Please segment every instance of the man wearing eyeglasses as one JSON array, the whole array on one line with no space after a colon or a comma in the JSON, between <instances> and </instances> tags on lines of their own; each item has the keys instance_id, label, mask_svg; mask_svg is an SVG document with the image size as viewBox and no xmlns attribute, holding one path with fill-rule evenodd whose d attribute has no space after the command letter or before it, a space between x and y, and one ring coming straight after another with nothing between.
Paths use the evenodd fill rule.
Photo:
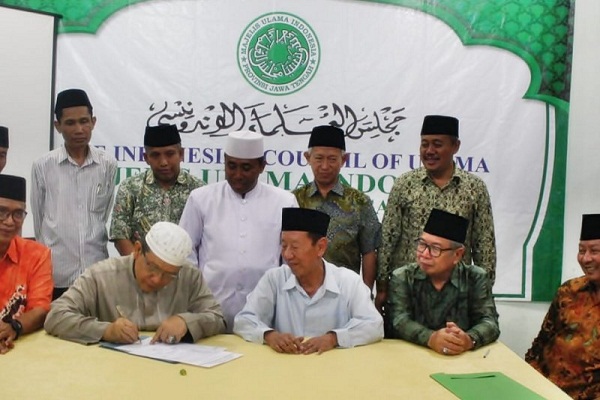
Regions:
<instances>
[{"instance_id":1,"label":"man wearing eyeglasses","mask_svg":"<svg viewBox=\"0 0 600 400\"><path fill-rule=\"evenodd\" d=\"M433 209L422 233L415 242L417 262L393 271L389 286L389 316L391 324L392 336L425 346L445 355L457 355L493 342L499 337L498 317L487 273L484 269L470 264L465 264L462 260L465 250L464 243L469 222L466 218L437 209Z\"/></svg>"},{"instance_id":2,"label":"man wearing eyeglasses","mask_svg":"<svg viewBox=\"0 0 600 400\"><path fill-rule=\"evenodd\" d=\"M138 341L138 331L157 331L151 341L173 344L180 342L195 342L201 338L225 332L225 324L222 312L198 269L186 260L193 248L189 235L177 225L169 222L159 222L153 225L143 240L135 242L132 254L105 260L87 269L61 297L54 302L44 326L47 332L61 338L81 343L94 343L102 340L117 343L133 343Z\"/></svg>"},{"instance_id":3,"label":"man wearing eyeglasses","mask_svg":"<svg viewBox=\"0 0 600 400\"><path fill-rule=\"evenodd\" d=\"M382 225L382 241L378 253L377 284L376 306L381 310L384 306L387 294L388 281L393 270L415 261L412 242L420 233L432 209L437 208L461 215L469 220L469 226L464 244L464 259L467 264L473 263L487 270L492 286L495 279L496 257L495 235L490 197L484 181L480 177L459 168L454 161L454 156L460 150L459 129L459 119L450 116L436 115L429 115L424 118L421 132L420 157L423 166L403 174L396 180L390 193Z\"/></svg>"},{"instance_id":4,"label":"man wearing eyeglasses","mask_svg":"<svg viewBox=\"0 0 600 400\"><path fill-rule=\"evenodd\" d=\"M20 238L19 233L27 214L25 210L26 194L26 182L24 178L10 175L0 175L0 354L4 354L14 347L14 343L21 335L40 329L49 310L53 288L51 254L49 248L37 242Z\"/></svg>"}]
</instances>

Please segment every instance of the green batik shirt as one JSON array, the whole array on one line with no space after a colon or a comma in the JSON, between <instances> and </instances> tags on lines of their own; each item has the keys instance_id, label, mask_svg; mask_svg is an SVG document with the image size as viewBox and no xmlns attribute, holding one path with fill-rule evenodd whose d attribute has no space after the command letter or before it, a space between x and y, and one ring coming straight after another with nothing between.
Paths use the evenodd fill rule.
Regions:
<instances>
[{"instance_id":1,"label":"green batik shirt","mask_svg":"<svg viewBox=\"0 0 600 400\"><path fill-rule=\"evenodd\" d=\"M163 189L155 180L152 170L148 169L144 172L126 179L121 183L117 192L115 203L113 210L109 236L111 241L123 239L128 239L134 242L144 237L154 223L161 221L166 221L178 224L186 202L192 190L205 185L203 181L191 175L187 171L181 170L174 185L167 190Z\"/></svg>"},{"instance_id":2,"label":"green batik shirt","mask_svg":"<svg viewBox=\"0 0 600 400\"><path fill-rule=\"evenodd\" d=\"M416 262L416 250L414 242L421 234L432 209L437 208L459 215L470 220L465 243L465 253L463 259L465 263L478 265L487 270L492 286L495 279L496 255L494 226L490 198L485 183L478 177L455 167L453 176L443 188L439 188L428 175L424 167L406 173L397 178L390 193L382 225L382 244L379 250L377 280L386 280L394 270L406 264Z\"/></svg>"},{"instance_id":3,"label":"green batik shirt","mask_svg":"<svg viewBox=\"0 0 600 400\"><path fill-rule=\"evenodd\" d=\"M297 199L299 207L320 210L331 217L327 235L329 243L324 258L328 261L338 266L343 266L359 273L361 268L361 255L375 251L380 245L381 225L378 219L371 200L367 195L356 189L342 184L338 181L325 199L320 193L314 181L293 191Z\"/></svg>"},{"instance_id":4,"label":"green batik shirt","mask_svg":"<svg viewBox=\"0 0 600 400\"><path fill-rule=\"evenodd\" d=\"M389 310L393 336L421 345L426 346L432 333L446 326L446 322L454 322L475 341L475 348L491 343L499 338L498 316L486 271L479 267L461 262L453 269L450 279L440 291L436 290L428 277L415 262L393 271L388 290L388 304L385 310Z\"/></svg>"}]
</instances>

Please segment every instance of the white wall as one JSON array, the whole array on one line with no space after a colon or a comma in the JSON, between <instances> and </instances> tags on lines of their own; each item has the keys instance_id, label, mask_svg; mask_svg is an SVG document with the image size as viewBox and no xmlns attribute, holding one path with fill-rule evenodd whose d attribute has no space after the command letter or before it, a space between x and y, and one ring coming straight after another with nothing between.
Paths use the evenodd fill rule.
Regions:
<instances>
[{"instance_id":1,"label":"white wall","mask_svg":"<svg viewBox=\"0 0 600 400\"><path fill-rule=\"evenodd\" d=\"M54 37L54 17L50 15L14 9L0 6L0 47L2 54L0 61L0 89L3 94L0 98L0 124L9 128L9 148L6 167L2 173L22 176L30 183L31 167L34 161L49 150L52 117L51 110L53 75ZM33 236L33 217L25 219L22 234L26 237ZM27 189L28 195L31 189L29 183Z\"/></svg>"},{"instance_id":2,"label":"white wall","mask_svg":"<svg viewBox=\"0 0 600 400\"><path fill-rule=\"evenodd\" d=\"M575 14L574 46L567 162L565 218L565 228L563 266L563 281L582 274L576 259L577 247L581 224L581 215L588 213L600 213L600 188L598 176L600 172L600 83L600 53L598 49L600 38L600 0L577 0ZM504 301L497 304L500 316L501 340L519 355L523 355L536 335L549 305L548 303L521 303Z\"/></svg>"}]
</instances>

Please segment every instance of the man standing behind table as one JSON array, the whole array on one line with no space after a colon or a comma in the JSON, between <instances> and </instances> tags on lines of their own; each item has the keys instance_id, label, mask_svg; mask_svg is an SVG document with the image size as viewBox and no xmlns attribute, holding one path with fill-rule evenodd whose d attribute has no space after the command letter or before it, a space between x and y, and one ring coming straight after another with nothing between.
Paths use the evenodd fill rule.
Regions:
<instances>
[{"instance_id":1,"label":"man standing behind table","mask_svg":"<svg viewBox=\"0 0 600 400\"><path fill-rule=\"evenodd\" d=\"M109 237L121 255L129 255L133 250L133 244L143 238L153 224L160 221L168 221L178 224L186 202L192 190L204 185L204 182L181 169L180 165L183 160L183 150L179 133L175 125L161 125L153 127L146 127L144 138L144 159L151 168L145 172L131 177L121 183L118 190L113 211Z\"/></svg>"},{"instance_id":2,"label":"man standing behind table","mask_svg":"<svg viewBox=\"0 0 600 400\"><path fill-rule=\"evenodd\" d=\"M336 265L348 268L358 273L362 272L363 281L372 290L375 279L377 255L376 250L379 246L381 237L381 225L369 197L360 191L340 182L340 171L347 158L344 133L340 128L326 125L315 127L312 131L307 150L304 155L312 170L315 181L293 191L300 207L319 210L329 215L331 219L327 236L329 242L324 259Z\"/></svg>"},{"instance_id":3,"label":"man standing behind table","mask_svg":"<svg viewBox=\"0 0 600 400\"><path fill-rule=\"evenodd\" d=\"M498 317L487 272L479 267L461 262L465 251L464 243L469 223L465 218L433 208L422 233L413 246L418 261L394 271L390 282L389 305L389 317L392 324L393 336L424 346L446 355L456 355L491 343L499 337Z\"/></svg>"},{"instance_id":4,"label":"man standing behind table","mask_svg":"<svg viewBox=\"0 0 600 400\"><path fill-rule=\"evenodd\" d=\"M416 260L413 242L420 234L432 209L436 208L460 215L470 221L464 244L465 248L463 259L466 264L472 263L486 269L492 286L495 279L496 255L495 238L491 202L485 183L478 177L456 167L453 158L460 148L459 131L459 120L453 117L436 115L429 115L424 118L421 134L420 156L423 166L400 176L395 182L389 196L382 226L382 243L378 255L377 290L376 305L381 311L387 296L387 285L393 270Z\"/></svg>"},{"instance_id":5,"label":"man standing behind table","mask_svg":"<svg viewBox=\"0 0 600 400\"><path fill-rule=\"evenodd\" d=\"M9 133L8 128L4 127L5 126L0 126L0 173L6 165L9 146Z\"/></svg>"},{"instance_id":6,"label":"man standing behind table","mask_svg":"<svg viewBox=\"0 0 600 400\"><path fill-rule=\"evenodd\" d=\"M10 175L0 175L0 354L5 354L14 347L14 342L23 334L29 333L41 328L50 306L53 285L52 278L52 269L50 249L45 246L34 241L21 238L19 234L26 215L26 182L24 178Z\"/></svg>"},{"instance_id":7,"label":"man standing behind table","mask_svg":"<svg viewBox=\"0 0 600 400\"><path fill-rule=\"evenodd\" d=\"M229 133L225 148L225 171L226 181L210 184L194 190L189 197L179 224L191 235L194 251L192 257L202 271L210 288L223 309L229 333L233 328L233 318L244 306L247 294L252 291L265 271L279 265L280 247L281 209L285 207L296 207L297 203L293 194L258 181L260 175L264 170L265 164L263 136L248 130Z\"/></svg>"},{"instance_id":8,"label":"man standing behind table","mask_svg":"<svg viewBox=\"0 0 600 400\"><path fill-rule=\"evenodd\" d=\"M370 299L370 292L359 276L345 268L336 266L323 259L328 243L326 236L330 219L328 215L317 210L298 208L284 208L282 214L281 252L286 265L268 270L250 294L243 309L235 318L234 332L246 340L261 344L265 343L278 352L300 354L321 353L336 347L352 347L379 341L383 336L383 320Z\"/></svg>"},{"instance_id":9,"label":"man standing behind table","mask_svg":"<svg viewBox=\"0 0 600 400\"><path fill-rule=\"evenodd\" d=\"M207 286L199 270L187 261L191 248L191 240L183 229L171 222L158 222L149 230L144 239L135 242L133 253L127 256L107 259L87 269L61 297L52 303L52 307L44 326L47 332L61 338L82 343L94 343L100 340L118 343L132 343L138 341L138 330L156 331L152 341L168 343L191 342L223 332L225 327L221 310Z\"/></svg>"},{"instance_id":10,"label":"man standing behind table","mask_svg":"<svg viewBox=\"0 0 600 400\"><path fill-rule=\"evenodd\" d=\"M59 297L87 267L108 257L106 224L110 212L115 186L116 160L104 152L89 145L96 118L93 114L92 106L86 93L79 89L68 89L58 94L55 107L55 128L63 136L64 145L44 155L33 164L32 173L32 210L36 240L48 246L52 251L54 285L53 299Z\"/></svg>"}]
</instances>

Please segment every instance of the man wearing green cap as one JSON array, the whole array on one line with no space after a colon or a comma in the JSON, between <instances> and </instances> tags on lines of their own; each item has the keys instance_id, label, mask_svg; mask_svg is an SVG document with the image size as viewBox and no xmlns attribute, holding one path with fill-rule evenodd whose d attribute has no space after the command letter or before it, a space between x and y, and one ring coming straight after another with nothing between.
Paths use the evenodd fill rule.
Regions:
<instances>
[{"instance_id":1,"label":"man wearing green cap","mask_svg":"<svg viewBox=\"0 0 600 400\"><path fill-rule=\"evenodd\" d=\"M96 121L91 104L86 93L79 89L69 89L58 93L55 108L55 128L63 137L65 145L51 151L36 161L32 168L32 188L31 197L34 226L36 240L51 248L54 268L53 273L55 288L52 299L59 297L87 267L108 257L106 225L111 208L114 192L117 163L113 157L89 144Z\"/></svg>"},{"instance_id":2,"label":"man wearing green cap","mask_svg":"<svg viewBox=\"0 0 600 400\"><path fill-rule=\"evenodd\" d=\"M386 313L391 323L392 337L400 338L432 349L444 355L456 355L491 343L497 339L500 333L497 314L489 280L486 271L474 265L466 264L462 261L465 251L464 242L466 237L469 221L460 216L437 209L432 209L423 231L414 244L417 261L394 271L389 286L389 304Z\"/></svg>"},{"instance_id":3,"label":"man wearing green cap","mask_svg":"<svg viewBox=\"0 0 600 400\"><path fill-rule=\"evenodd\" d=\"M7 161L7 156L9 145L9 133L8 128L4 127L5 126L0 126L0 173L4 168Z\"/></svg>"},{"instance_id":4,"label":"man wearing green cap","mask_svg":"<svg viewBox=\"0 0 600 400\"><path fill-rule=\"evenodd\" d=\"M293 191L298 201L300 207L314 209L327 213L331 219L327 236L329 243L324 258L335 265L345 267L362 274L363 281L372 290L375 279L377 254L376 249L380 246L381 226L371 200L367 195L356 189L344 184L340 180L340 171L347 158L344 134L343 130L333 126L326 125L315 127L312 131L307 150L304 155L312 170L315 181Z\"/></svg>"},{"instance_id":5,"label":"man wearing green cap","mask_svg":"<svg viewBox=\"0 0 600 400\"><path fill-rule=\"evenodd\" d=\"M378 255L377 288L376 306L381 310L387 296L387 286L391 273L397 268L416 261L413 241L419 236L432 209L437 208L457 214L469 220L469 224L464 245L463 261L468 264L472 263L486 269L492 286L495 280L496 252L494 228L490 198L484 181L475 175L457 168L453 158L460 148L459 131L459 120L453 117L438 115L429 115L424 118L421 134L420 156L423 166L400 176L395 182L389 196L382 224L382 243Z\"/></svg>"},{"instance_id":6,"label":"man wearing green cap","mask_svg":"<svg viewBox=\"0 0 600 400\"><path fill-rule=\"evenodd\" d=\"M181 169L180 165L183 160L183 150L179 133L175 125L160 125L152 127L146 127L144 138L144 160L150 166L149 170L127 179L121 183L117 192L115 204L113 210L109 237L121 255L129 255L133 250L133 244L143 238L153 224L160 221L168 221L178 224L187 200L192 190L204 185L204 182Z\"/></svg>"},{"instance_id":7,"label":"man wearing green cap","mask_svg":"<svg viewBox=\"0 0 600 400\"><path fill-rule=\"evenodd\" d=\"M316 210L301 208L283 208L282 213L281 254L286 264L267 271L247 298L245 306L235 317L234 332L248 341L267 344L274 350L281 353L301 354L320 353L336 347L347 348L379 341L383 336L383 320L370 299L370 292L357 274L322 259L328 244L326 236L330 219L328 215Z\"/></svg>"},{"instance_id":8,"label":"man wearing green cap","mask_svg":"<svg viewBox=\"0 0 600 400\"><path fill-rule=\"evenodd\" d=\"M14 347L14 341L18 339L20 335L32 332L42 327L47 313L50 309L50 305L53 286L52 275L52 267L50 249L43 245L34 241L21 238L19 234L27 213L25 209L26 195L26 182L24 178L10 175L0 175L0 354L4 354Z\"/></svg>"}]
</instances>

